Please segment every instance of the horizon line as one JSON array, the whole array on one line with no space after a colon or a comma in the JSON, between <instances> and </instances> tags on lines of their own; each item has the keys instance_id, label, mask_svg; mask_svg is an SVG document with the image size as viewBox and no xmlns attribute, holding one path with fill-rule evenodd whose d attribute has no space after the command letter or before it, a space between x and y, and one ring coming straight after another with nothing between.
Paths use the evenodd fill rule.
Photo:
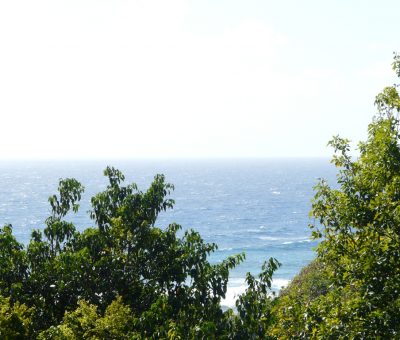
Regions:
<instances>
[{"instance_id":1,"label":"horizon line","mask_svg":"<svg viewBox=\"0 0 400 340\"><path fill-rule=\"evenodd\" d=\"M81 162L90 161L236 161L267 160L278 160L311 159L331 159L331 156L268 156L258 157L248 156L226 157L228 156L220 157L216 157L212 156L210 157L114 157L90 157L86 158L80 157L72 158L74 157L58 158L45 157L41 158L0 158L0 163L9 162L22 162L26 161L35 162L57 162L72 161L76 162L83 161Z\"/></svg>"}]
</instances>

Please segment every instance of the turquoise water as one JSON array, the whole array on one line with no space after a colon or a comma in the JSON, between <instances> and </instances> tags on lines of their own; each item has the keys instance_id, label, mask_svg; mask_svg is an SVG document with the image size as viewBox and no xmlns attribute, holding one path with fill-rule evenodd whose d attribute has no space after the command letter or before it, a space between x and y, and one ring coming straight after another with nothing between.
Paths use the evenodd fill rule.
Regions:
<instances>
[{"instance_id":1,"label":"turquoise water","mask_svg":"<svg viewBox=\"0 0 400 340\"><path fill-rule=\"evenodd\" d=\"M56 191L59 178L74 177L84 185L86 190L81 203L80 211L75 215L69 216L79 230L93 225L87 212L90 208L90 197L106 187L107 182L101 171L109 164L123 171L126 176L126 183L136 182L141 190L145 190L156 173L164 173L168 182L175 184L175 190L171 196L176 202L174 209L160 215L157 225L162 228L172 222L176 222L186 229L192 228L198 230L206 241L218 243L219 250L211 256L211 261L218 262L230 255L242 252L246 252L246 261L232 272L229 290L225 305L233 305L234 295L244 290L243 280L246 272L258 273L263 262L271 256L277 258L283 265L274 278L274 285L276 289L285 284L305 265L313 259L316 242L309 239L310 231L307 225L312 222L309 217L313 187L321 176L333 184L335 180L335 169L327 159L275 159L277 160L171 161L114 161L110 162L96 161L43 161L39 162L27 161L0 162L0 224L11 223L18 240L27 244L32 228L42 228L45 220L50 211L47 198Z\"/></svg>"}]
</instances>

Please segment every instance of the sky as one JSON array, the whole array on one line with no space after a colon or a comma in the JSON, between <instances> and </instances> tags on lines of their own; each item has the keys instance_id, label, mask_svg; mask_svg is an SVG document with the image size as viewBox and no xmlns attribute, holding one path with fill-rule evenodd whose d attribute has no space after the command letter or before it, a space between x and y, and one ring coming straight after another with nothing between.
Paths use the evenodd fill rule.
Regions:
<instances>
[{"instance_id":1,"label":"sky","mask_svg":"<svg viewBox=\"0 0 400 340\"><path fill-rule=\"evenodd\" d=\"M399 51L400 2L396 1L244 0L168 0L66 0L0 1L0 159L234 158L297 157L329 157L333 151L326 146L329 139L337 133L355 142L366 139L367 126L375 112L373 103L376 93L396 81L391 65L394 51Z\"/></svg>"}]
</instances>

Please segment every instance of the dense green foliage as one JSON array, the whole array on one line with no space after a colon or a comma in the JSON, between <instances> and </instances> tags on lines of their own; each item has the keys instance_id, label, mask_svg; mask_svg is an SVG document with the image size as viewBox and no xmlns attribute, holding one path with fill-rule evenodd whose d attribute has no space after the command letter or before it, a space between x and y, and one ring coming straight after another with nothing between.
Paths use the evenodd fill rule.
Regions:
<instances>
[{"instance_id":1,"label":"dense green foliage","mask_svg":"<svg viewBox=\"0 0 400 340\"><path fill-rule=\"evenodd\" d=\"M266 326L260 326L256 320L262 316L268 324L271 298L266 292L271 286L272 274L279 264L273 259L266 263L258 279L249 274L247 278L250 287L237 304L240 315L236 315L230 310L224 312L220 303L226 294L229 271L244 260L244 254L233 256L218 264L211 264L207 258L218 246L205 243L197 232L190 230L185 232L182 237L178 237L179 225L171 224L164 229L155 226L158 213L172 207L174 202L167 197L174 187L158 174L146 192L140 192L134 183L123 187L124 175L114 168L106 168L105 173L109 180L106 190L93 197L91 216L97 227L85 229L82 233L78 232L73 224L65 220L68 213L78 211L78 202L84 189L80 183L73 179L60 180L59 194L50 196L51 214L46 220L46 226L42 232L38 230L33 231L30 243L25 247L14 238L10 224L0 229L0 293L2 306L13 314L0 320L17 334L38 336L42 339L53 338L91 338L95 339L122 338L181 338L240 337L243 331L241 325L246 325L246 335L260 334Z\"/></svg>"},{"instance_id":2,"label":"dense green foliage","mask_svg":"<svg viewBox=\"0 0 400 340\"><path fill-rule=\"evenodd\" d=\"M225 297L230 270L244 261L244 254L233 256L218 264L209 263L208 257L218 246L205 243L199 234L192 230L178 234L181 227L174 223L162 228L156 226L158 213L173 207L174 202L168 197L173 188L162 175L157 175L147 191L141 192L135 184L123 185L124 177L120 171L109 167L104 172L109 181L107 188L93 197L91 215L95 226L78 232L73 224L67 221L69 214L77 211L84 187L74 179L60 180L58 194L49 198L51 213L43 230L34 230L28 246L21 245L13 235L11 224L0 229L0 338L9 339L160 339L339 339L400 338L400 98L396 85L384 89L376 98L378 114L369 126L367 140L359 145L359 158L350 157L349 141L336 136L329 144L335 149L334 163L339 169L337 186L332 188L323 179L316 185L311 214L315 221L311 228L313 237L321 240L316 250L317 257L276 297L271 292L272 274L281 265L274 259L266 261L258 277L246 274L247 291L237 298L235 311L222 309L221 300ZM396 55L393 67L400 78L400 57Z\"/></svg>"},{"instance_id":3,"label":"dense green foliage","mask_svg":"<svg viewBox=\"0 0 400 340\"><path fill-rule=\"evenodd\" d=\"M33 309L21 304L17 302L13 304L10 303L10 298L5 298L0 296L0 339L23 339L29 337L31 334L31 329L32 323L31 316L33 312Z\"/></svg>"},{"instance_id":4,"label":"dense green foliage","mask_svg":"<svg viewBox=\"0 0 400 340\"><path fill-rule=\"evenodd\" d=\"M270 335L276 338L290 338L295 339L311 337L311 329L307 323L308 319L309 308L311 304L315 304L328 293L330 284L324 266L317 260L315 260L301 270L301 271L292 281L289 286L281 290L279 298L275 302L272 312L275 318L272 326L269 330Z\"/></svg>"},{"instance_id":5,"label":"dense green foliage","mask_svg":"<svg viewBox=\"0 0 400 340\"><path fill-rule=\"evenodd\" d=\"M317 249L317 261L285 290L277 304L278 322L275 326L275 334L283 337L324 338L332 339L343 338L367 339L380 337L385 339L400 338L400 141L399 126L400 99L396 85L386 88L376 98L378 113L368 128L368 141L359 144L359 157L355 161L350 155L349 141L336 136L329 144L334 148L336 153L332 161L339 169L338 178L338 188L331 188L323 179L318 183L311 213L318 224L313 225L313 237L322 239ZM396 55L393 67L400 78L400 57Z\"/></svg>"}]
</instances>

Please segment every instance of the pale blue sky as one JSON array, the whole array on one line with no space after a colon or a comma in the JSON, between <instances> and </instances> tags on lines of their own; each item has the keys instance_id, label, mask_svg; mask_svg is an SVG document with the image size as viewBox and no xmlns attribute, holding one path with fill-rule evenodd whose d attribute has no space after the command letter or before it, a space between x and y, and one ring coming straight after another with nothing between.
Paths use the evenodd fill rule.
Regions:
<instances>
[{"instance_id":1,"label":"pale blue sky","mask_svg":"<svg viewBox=\"0 0 400 340\"><path fill-rule=\"evenodd\" d=\"M355 141L365 138L366 128L374 113L374 97L383 87L396 81L390 65L393 51L399 51L400 1L240 1L226 0L176 1L80 0L18 1L0 2L0 112L2 127L0 138L0 158L162 158L276 157L329 156L332 152L325 146L331 136L338 133Z\"/></svg>"}]
</instances>

